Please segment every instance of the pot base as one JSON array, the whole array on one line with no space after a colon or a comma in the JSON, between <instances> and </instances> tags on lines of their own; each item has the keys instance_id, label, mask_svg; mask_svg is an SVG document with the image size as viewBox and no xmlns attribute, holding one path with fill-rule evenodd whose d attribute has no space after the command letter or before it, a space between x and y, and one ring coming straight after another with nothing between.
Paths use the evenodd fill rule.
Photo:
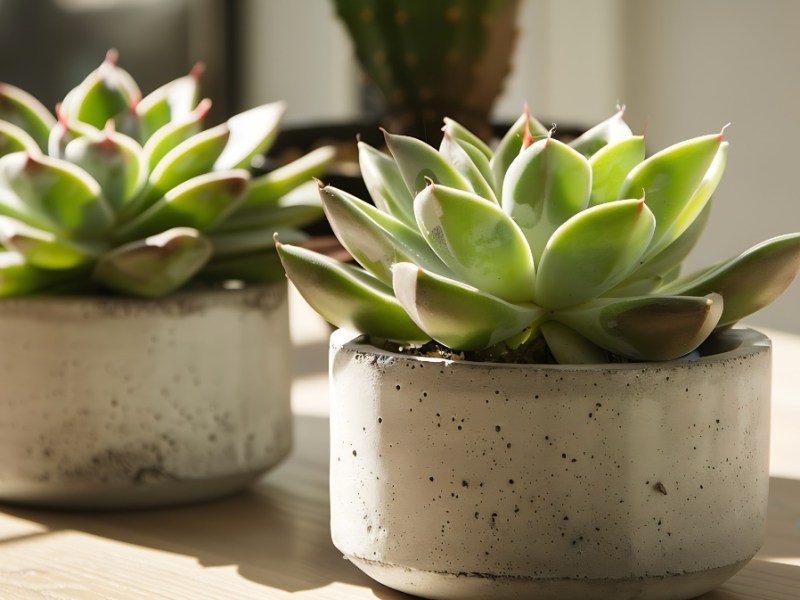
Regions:
<instances>
[{"instance_id":1,"label":"pot base","mask_svg":"<svg viewBox=\"0 0 800 600\"><path fill-rule=\"evenodd\" d=\"M78 483L70 481L62 484L50 482L22 482L18 484L4 483L0 502L36 507L74 509L126 509L149 508L192 503L220 498L237 492L249 486L265 474L269 467L254 471L207 478L175 480L146 484L136 483L126 484Z\"/></svg>"},{"instance_id":2,"label":"pot base","mask_svg":"<svg viewBox=\"0 0 800 600\"><path fill-rule=\"evenodd\" d=\"M478 573L452 573L428 571L377 562L347 555L350 561L370 577L382 584L397 590L425 598L440 600L482 600L489 597L495 600L511 600L530 597L539 600L642 600L687 600L701 595L716 588L746 565L749 559L721 567L675 575L656 577L635 577L619 579L538 579L534 577L517 577Z\"/></svg>"}]
</instances>

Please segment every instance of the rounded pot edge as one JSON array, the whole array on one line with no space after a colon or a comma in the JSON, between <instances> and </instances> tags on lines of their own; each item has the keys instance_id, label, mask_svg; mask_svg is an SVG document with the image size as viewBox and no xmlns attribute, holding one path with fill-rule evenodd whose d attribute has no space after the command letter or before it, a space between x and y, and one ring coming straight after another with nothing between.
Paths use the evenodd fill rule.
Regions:
<instances>
[{"instance_id":1,"label":"rounded pot edge","mask_svg":"<svg viewBox=\"0 0 800 600\"><path fill-rule=\"evenodd\" d=\"M628 598L634 589L644 598L690 598L712 589L742 567L758 551L763 535L768 487L770 340L754 330L732 330L719 337L725 351L693 360L584 366L486 364L404 356L363 345L351 332L337 331L331 336L331 471L332 533L335 545L368 574L391 587L432 598L467 598L489 593L515 598L524 591L554 598Z\"/></svg>"}]
</instances>

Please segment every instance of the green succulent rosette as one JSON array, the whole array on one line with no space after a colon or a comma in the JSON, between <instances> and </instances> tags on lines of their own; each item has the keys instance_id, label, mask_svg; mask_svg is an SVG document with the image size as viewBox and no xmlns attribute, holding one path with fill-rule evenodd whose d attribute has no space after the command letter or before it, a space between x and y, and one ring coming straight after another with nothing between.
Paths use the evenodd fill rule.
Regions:
<instances>
[{"instance_id":1,"label":"green succulent rosette","mask_svg":"<svg viewBox=\"0 0 800 600\"><path fill-rule=\"evenodd\" d=\"M216 127L204 128L211 101L200 98L200 72L198 68L144 96L131 76L117 65L116 52L110 51L103 63L66 96L53 115L29 94L9 84L0 83L0 297L38 293L111 292L148 297L164 295L195 281L217 282L232 279L263 283L280 278L283 273L271 238L276 231L294 241L303 238L299 227L322 216L322 209L310 178L321 174L332 157L332 148L322 148L267 174L255 176L249 167L253 158L266 152L276 135L286 106L276 101L236 115Z\"/></svg>"},{"instance_id":2,"label":"green succulent rosette","mask_svg":"<svg viewBox=\"0 0 800 600\"><path fill-rule=\"evenodd\" d=\"M335 234L360 266L343 264L289 243L277 242L286 273L313 308L334 325L406 345L433 341L452 350L485 360L524 359L526 349L547 347L546 357L562 363L595 363L621 359L657 361L675 359L693 351L717 329L726 328L775 300L800 271L800 232L776 237L718 265L681 277L680 264L698 241L708 217L710 201L725 168L728 146L721 133L692 138L646 157L644 139L631 133L621 110L568 144L558 140L526 111L493 149L455 121L446 119L438 150L415 138L385 133L388 154L360 142L360 167L373 204L330 186L320 186L321 202Z\"/></svg>"}]
</instances>

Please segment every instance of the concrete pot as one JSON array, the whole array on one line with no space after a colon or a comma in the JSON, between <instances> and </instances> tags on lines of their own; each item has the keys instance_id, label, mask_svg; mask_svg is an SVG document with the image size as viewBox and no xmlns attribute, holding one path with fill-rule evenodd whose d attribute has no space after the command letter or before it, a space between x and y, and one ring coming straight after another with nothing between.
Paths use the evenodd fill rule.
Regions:
<instances>
[{"instance_id":1,"label":"concrete pot","mask_svg":"<svg viewBox=\"0 0 800 600\"><path fill-rule=\"evenodd\" d=\"M710 354L694 360L587 366L505 365L411 357L379 350L340 330L331 339L331 521L333 542L358 568L389 587L428 598L645 599L690 599L714 588L747 563L761 546L767 506L771 361L769 339L753 330L734 330L720 336Z\"/></svg>"},{"instance_id":2,"label":"concrete pot","mask_svg":"<svg viewBox=\"0 0 800 600\"><path fill-rule=\"evenodd\" d=\"M290 384L287 288L284 282L268 287L179 293L160 300L101 297L7 299L0 302L0 424L0 500L35 505L90 508L154 506L207 499L230 493L249 484L288 454L291 444Z\"/></svg>"}]
</instances>

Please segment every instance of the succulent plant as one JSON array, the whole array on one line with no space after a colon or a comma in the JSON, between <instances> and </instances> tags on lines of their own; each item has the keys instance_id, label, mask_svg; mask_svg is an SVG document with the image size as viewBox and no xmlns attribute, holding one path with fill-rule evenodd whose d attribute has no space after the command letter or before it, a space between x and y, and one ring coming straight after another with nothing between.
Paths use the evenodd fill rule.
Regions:
<instances>
[{"instance_id":1,"label":"succulent plant","mask_svg":"<svg viewBox=\"0 0 800 600\"><path fill-rule=\"evenodd\" d=\"M721 132L680 142L646 158L643 136L633 135L621 111L565 145L526 111L492 150L456 121L446 118L439 150L417 139L384 133L391 156L361 142L359 146L361 172L375 205L329 186L320 186L321 201L335 234L361 267L342 263L290 244L277 243L286 273L313 308L334 325L368 334L375 343L389 339L408 347L432 341L475 360L554 360L563 363L588 363L615 360L669 360L693 351L716 330L728 327L776 299L800 271L800 232L772 238L729 260L684 277L679 274L681 263L698 239L708 218L711 197L723 173L729 145Z\"/></svg>"},{"instance_id":2,"label":"succulent plant","mask_svg":"<svg viewBox=\"0 0 800 600\"><path fill-rule=\"evenodd\" d=\"M337 13L352 41L359 64L384 96L388 113L386 123L394 130L424 138L428 134L435 135L445 114L451 116L486 139L490 136L489 115L511 66L511 55L516 39L516 18L519 0L438 0L426 2L407 2L399 0L334 0Z\"/></svg>"},{"instance_id":3,"label":"succulent plant","mask_svg":"<svg viewBox=\"0 0 800 600\"><path fill-rule=\"evenodd\" d=\"M52 293L112 291L135 296L160 296L196 280L215 282L231 278L260 283L283 276L271 237L276 230L294 240L301 238L298 227L323 215L315 191L288 193L323 171L333 152L325 147L264 175L251 176L251 159L265 152L276 135L285 107L281 102L266 104L237 115L218 126L204 130L204 121L211 105L208 99L199 100L199 67L143 97L134 79L116 64L116 52L110 51L103 63L66 96L53 115L32 96L9 84L0 85L0 296Z\"/></svg>"}]
</instances>

